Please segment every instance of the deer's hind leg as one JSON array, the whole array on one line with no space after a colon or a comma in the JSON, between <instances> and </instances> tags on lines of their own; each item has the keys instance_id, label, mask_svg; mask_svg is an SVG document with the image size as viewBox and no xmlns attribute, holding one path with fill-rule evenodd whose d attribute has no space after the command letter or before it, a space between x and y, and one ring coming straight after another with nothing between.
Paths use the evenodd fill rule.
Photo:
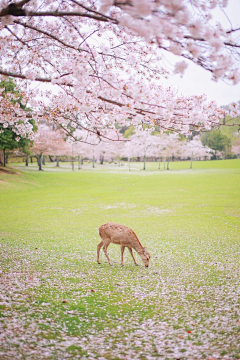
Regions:
<instances>
[{"instance_id":1,"label":"deer's hind leg","mask_svg":"<svg viewBox=\"0 0 240 360\"><path fill-rule=\"evenodd\" d=\"M100 250L103 245L103 240L100 240L102 241L98 244L97 249L97 261L99 265L100 263L99 258Z\"/></svg>"}]
</instances>

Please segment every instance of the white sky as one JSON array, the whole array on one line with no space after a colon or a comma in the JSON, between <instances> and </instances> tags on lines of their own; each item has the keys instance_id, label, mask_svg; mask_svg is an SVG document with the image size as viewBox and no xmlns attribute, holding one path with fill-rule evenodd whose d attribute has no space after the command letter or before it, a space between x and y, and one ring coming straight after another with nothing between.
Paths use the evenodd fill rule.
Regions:
<instances>
[{"instance_id":1,"label":"white sky","mask_svg":"<svg viewBox=\"0 0 240 360\"><path fill-rule=\"evenodd\" d=\"M178 75L169 76L167 80L163 79L162 83L165 87L171 85L178 89L178 93L184 95L195 95L206 94L209 100L216 100L218 105L226 105L232 102L240 101L240 84L236 85L230 85L226 84L222 81L215 82L211 80L212 75L194 64L190 64L186 70L182 78ZM240 27L240 0L228 0L228 5L225 11L229 19L231 19L233 29L234 27ZM215 10L214 14L217 21L221 22L225 29L231 28L231 25L226 16L219 10ZM171 61L171 56L168 55L163 58L164 65L168 65L168 68L172 70L174 68L173 61Z\"/></svg>"}]
</instances>

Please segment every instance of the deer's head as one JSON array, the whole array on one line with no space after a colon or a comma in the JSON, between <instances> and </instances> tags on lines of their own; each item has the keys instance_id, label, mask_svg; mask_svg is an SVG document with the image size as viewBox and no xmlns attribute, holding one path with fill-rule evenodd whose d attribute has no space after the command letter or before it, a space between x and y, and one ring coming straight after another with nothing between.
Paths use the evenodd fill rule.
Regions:
<instances>
[{"instance_id":1,"label":"deer's head","mask_svg":"<svg viewBox=\"0 0 240 360\"><path fill-rule=\"evenodd\" d=\"M148 251L146 247L144 247L141 254L140 255L145 266L146 267L150 266L149 265L150 258L151 256Z\"/></svg>"}]
</instances>

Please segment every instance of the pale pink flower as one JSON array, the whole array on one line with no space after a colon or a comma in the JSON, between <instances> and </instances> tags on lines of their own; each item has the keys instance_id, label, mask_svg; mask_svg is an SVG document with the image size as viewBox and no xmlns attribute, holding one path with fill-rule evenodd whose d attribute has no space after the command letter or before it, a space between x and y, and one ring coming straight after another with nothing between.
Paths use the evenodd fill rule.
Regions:
<instances>
[{"instance_id":1,"label":"pale pink flower","mask_svg":"<svg viewBox=\"0 0 240 360\"><path fill-rule=\"evenodd\" d=\"M210 4L210 9L212 9L216 8L216 7L218 4L218 0L212 0Z\"/></svg>"},{"instance_id":2,"label":"pale pink flower","mask_svg":"<svg viewBox=\"0 0 240 360\"><path fill-rule=\"evenodd\" d=\"M214 47L216 51L218 51L222 48L224 44L222 40L221 39L216 37L212 37L209 42L211 45L212 46Z\"/></svg>"},{"instance_id":3,"label":"pale pink flower","mask_svg":"<svg viewBox=\"0 0 240 360\"><path fill-rule=\"evenodd\" d=\"M174 26L169 22L165 21L164 20L163 25L164 34L168 37L174 38L175 36L176 30L175 26Z\"/></svg>"},{"instance_id":4,"label":"pale pink flower","mask_svg":"<svg viewBox=\"0 0 240 360\"><path fill-rule=\"evenodd\" d=\"M174 73L176 74L180 73L181 75L182 76L188 65L187 64L185 61L181 61L177 63L176 62Z\"/></svg>"},{"instance_id":5,"label":"pale pink flower","mask_svg":"<svg viewBox=\"0 0 240 360\"><path fill-rule=\"evenodd\" d=\"M33 80L35 80L36 77L34 71L29 69L29 70L26 71L25 74L26 79Z\"/></svg>"},{"instance_id":6,"label":"pale pink flower","mask_svg":"<svg viewBox=\"0 0 240 360\"><path fill-rule=\"evenodd\" d=\"M176 43L172 42L170 46L170 50L173 54L177 55L181 55L182 53L182 49L181 45Z\"/></svg>"},{"instance_id":7,"label":"pale pink flower","mask_svg":"<svg viewBox=\"0 0 240 360\"><path fill-rule=\"evenodd\" d=\"M115 0L101 0L100 7L100 12L105 13L107 12L109 8L113 5L114 1Z\"/></svg>"},{"instance_id":8,"label":"pale pink flower","mask_svg":"<svg viewBox=\"0 0 240 360\"><path fill-rule=\"evenodd\" d=\"M188 24L190 20L191 16L187 8L181 8L176 14L176 19L182 24Z\"/></svg>"},{"instance_id":9,"label":"pale pink flower","mask_svg":"<svg viewBox=\"0 0 240 360\"><path fill-rule=\"evenodd\" d=\"M233 72L232 70L228 76L228 78L232 80L234 85L236 85L240 80L240 75L239 71L235 70Z\"/></svg>"},{"instance_id":10,"label":"pale pink flower","mask_svg":"<svg viewBox=\"0 0 240 360\"><path fill-rule=\"evenodd\" d=\"M152 5L150 1L149 3L149 0L132 0L133 5L135 8L138 14L142 16L147 16L151 13L152 9Z\"/></svg>"},{"instance_id":11,"label":"pale pink flower","mask_svg":"<svg viewBox=\"0 0 240 360\"><path fill-rule=\"evenodd\" d=\"M199 54L200 56L201 51L200 47L195 44L192 42L187 45L187 50L192 53L192 54L194 58L198 58Z\"/></svg>"},{"instance_id":12,"label":"pale pink flower","mask_svg":"<svg viewBox=\"0 0 240 360\"><path fill-rule=\"evenodd\" d=\"M198 37L200 36L202 31L204 28L204 26L201 20L196 20L194 23L189 26L189 30L193 37Z\"/></svg>"}]
</instances>

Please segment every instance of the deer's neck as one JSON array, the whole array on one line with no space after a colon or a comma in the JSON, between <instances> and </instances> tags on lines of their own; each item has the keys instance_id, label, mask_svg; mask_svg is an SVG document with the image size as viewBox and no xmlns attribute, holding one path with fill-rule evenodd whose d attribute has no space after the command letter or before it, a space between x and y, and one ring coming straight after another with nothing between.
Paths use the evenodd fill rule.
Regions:
<instances>
[{"instance_id":1,"label":"deer's neck","mask_svg":"<svg viewBox=\"0 0 240 360\"><path fill-rule=\"evenodd\" d=\"M134 245L134 247L135 251L139 254L143 252L143 247L140 243L139 241L139 244Z\"/></svg>"}]
</instances>

